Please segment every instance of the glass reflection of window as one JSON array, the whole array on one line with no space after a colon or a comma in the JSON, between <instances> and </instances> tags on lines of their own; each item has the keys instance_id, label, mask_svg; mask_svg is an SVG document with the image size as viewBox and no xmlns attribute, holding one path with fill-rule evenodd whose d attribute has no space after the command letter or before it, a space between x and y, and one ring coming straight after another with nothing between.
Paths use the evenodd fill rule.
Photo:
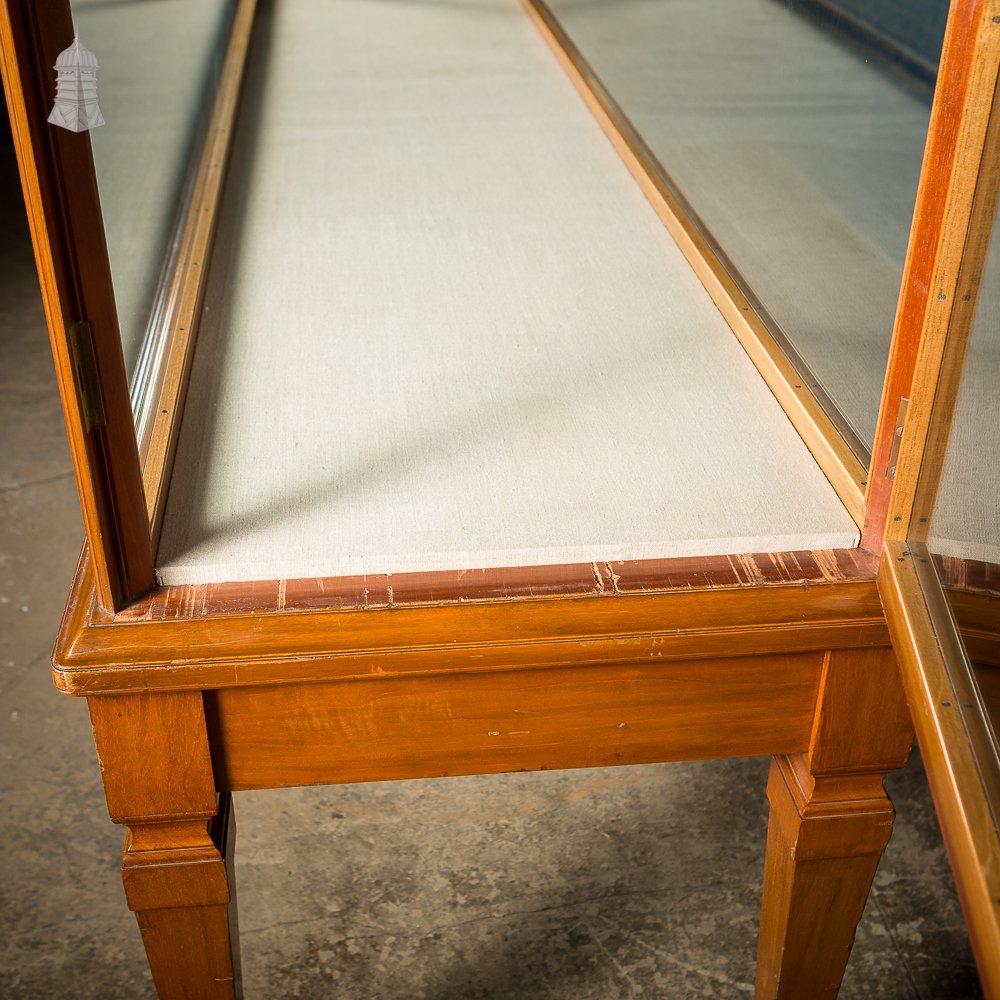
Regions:
<instances>
[{"instance_id":1,"label":"glass reflection of window","mask_svg":"<svg viewBox=\"0 0 1000 1000\"><path fill-rule=\"evenodd\" d=\"M991 726L994 745L1000 732L1000 385L1000 240L995 233L995 220L991 219L982 238L970 237L962 285L972 307L968 320L972 327L963 331L961 317L954 322L935 409L940 436L948 441L941 460L935 461L933 453L921 471L921 493L928 497L937 490L930 515L919 516L912 534L926 537L926 545L934 560L978 687L978 694ZM978 199L980 212L988 210L982 197Z\"/></svg>"},{"instance_id":2,"label":"glass reflection of window","mask_svg":"<svg viewBox=\"0 0 1000 1000\"><path fill-rule=\"evenodd\" d=\"M101 107L107 124L91 133L127 371L134 374L156 309L159 288L184 197L191 158L200 136L206 103L214 87L233 10L233 0L158 0L154 2L108 3L103 0L71 0L80 39L96 53L101 65L99 85Z\"/></svg>"}]
</instances>

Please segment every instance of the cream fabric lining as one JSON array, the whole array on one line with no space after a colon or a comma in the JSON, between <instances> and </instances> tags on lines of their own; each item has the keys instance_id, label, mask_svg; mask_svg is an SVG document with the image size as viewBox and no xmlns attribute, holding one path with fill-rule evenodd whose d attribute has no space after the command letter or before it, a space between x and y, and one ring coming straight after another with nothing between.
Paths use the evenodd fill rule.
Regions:
<instances>
[{"instance_id":1,"label":"cream fabric lining","mask_svg":"<svg viewBox=\"0 0 1000 1000\"><path fill-rule=\"evenodd\" d=\"M445 4L396 0L282 0L263 21L256 41L158 557L158 576L168 584L843 547L857 544L856 527L516 0L466 0Z\"/></svg>"}]
</instances>

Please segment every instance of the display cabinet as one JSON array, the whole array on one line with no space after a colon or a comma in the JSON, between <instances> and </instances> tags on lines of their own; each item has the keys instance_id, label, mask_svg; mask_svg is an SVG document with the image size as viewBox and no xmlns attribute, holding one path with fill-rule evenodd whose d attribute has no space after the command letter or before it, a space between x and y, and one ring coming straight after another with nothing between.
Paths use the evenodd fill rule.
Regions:
<instances>
[{"instance_id":1,"label":"display cabinet","mask_svg":"<svg viewBox=\"0 0 1000 1000\"><path fill-rule=\"evenodd\" d=\"M958 380L957 326L971 328L994 193L988 169L1000 39L998 0L954 2L942 46L943 4L906 23L840 3L594 4L467 0L452 4L240 0L121 6L60 0L0 0L2 70L87 535L53 656L56 686L88 701L111 819L127 828L122 874L161 997L239 996L232 793L243 789L770 754L773 758L756 987L758 997L835 996L894 813L881 781L907 759L914 730L936 747L907 632L906 571L920 571L904 542L919 482L950 480L938 461L932 390ZM948 832L957 791L930 766L985 983L995 990L997 827L981 824L968 842ZM981 662L992 663L995 577L987 558L981 548L932 548ZM76 132L49 123L56 72L78 33L107 124Z\"/></svg>"}]
</instances>

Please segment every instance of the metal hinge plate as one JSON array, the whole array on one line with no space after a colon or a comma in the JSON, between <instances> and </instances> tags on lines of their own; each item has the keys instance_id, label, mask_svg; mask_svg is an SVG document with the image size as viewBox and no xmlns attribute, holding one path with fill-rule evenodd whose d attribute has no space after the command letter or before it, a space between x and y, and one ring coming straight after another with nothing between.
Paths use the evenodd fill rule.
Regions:
<instances>
[{"instance_id":1,"label":"metal hinge plate","mask_svg":"<svg viewBox=\"0 0 1000 1000\"><path fill-rule=\"evenodd\" d=\"M895 425L886 474L886 478L890 480L894 479L896 474L899 454L909 402L908 398L901 397L897 413Z\"/></svg>"},{"instance_id":2,"label":"metal hinge plate","mask_svg":"<svg viewBox=\"0 0 1000 1000\"><path fill-rule=\"evenodd\" d=\"M91 326L89 322L78 322L71 326L69 332L69 343L74 375L81 407L85 430L89 432L93 428L106 426L107 420L97 365Z\"/></svg>"}]
</instances>

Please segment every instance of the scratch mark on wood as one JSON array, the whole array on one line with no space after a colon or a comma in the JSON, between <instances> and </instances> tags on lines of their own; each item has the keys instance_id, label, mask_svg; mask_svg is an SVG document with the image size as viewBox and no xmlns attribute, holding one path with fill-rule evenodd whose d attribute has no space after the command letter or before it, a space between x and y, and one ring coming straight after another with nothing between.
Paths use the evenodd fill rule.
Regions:
<instances>
[{"instance_id":1,"label":"scratch mark on wood","mask_svg":"<svg viewBox=\"0 0 1000 1000\"><path fill-rule=\"evenodd\" d=\"M217 616L301 612L372 611L388 607L525 601L535 599L586 598L700 590L739 589L770 585L810 587L815 585L866 580L874 576L877 558L858 550L736 554L659 560L596 562L553 567L516 567L507 569L362 576L338 578L317 578L170 586L160 588L114 615L96 609L92 593L85 618L89 624L172 621ZM947 577L969 582L970 587L1000 591L1000 573L971 568L956 560Z\"/></svg>"},{"instance_id":2,"label":"scratch mark on wood","mask_svg":"<svg viewBox=\"0 0 1000 1000\"><path fill-rule=\"evenodd\" d=\"M816 552L814 555L814 561L816 565L821 571L825 580L832 582L842 578L843 574L841 573L835 557L831 553L823 552Z\"/></svg>"}]
</instances>

